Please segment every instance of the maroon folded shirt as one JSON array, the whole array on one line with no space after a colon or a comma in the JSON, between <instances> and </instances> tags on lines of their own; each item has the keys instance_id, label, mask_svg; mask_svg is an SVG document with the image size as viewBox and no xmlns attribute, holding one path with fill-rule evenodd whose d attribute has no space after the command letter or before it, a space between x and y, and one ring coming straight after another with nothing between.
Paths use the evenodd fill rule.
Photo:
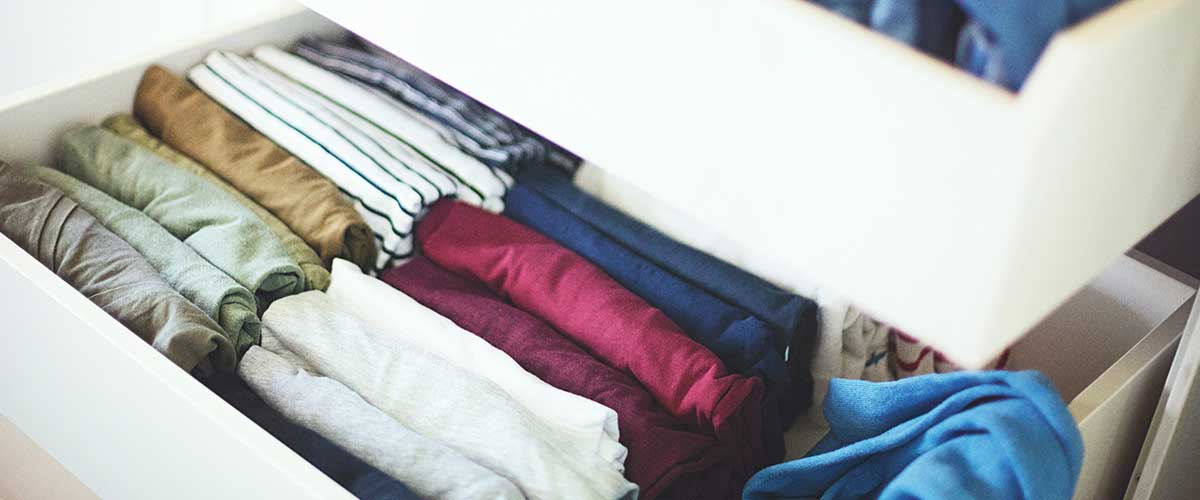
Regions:
<instances>
[{"instance_id":1,"label":"maroon folded shirt","mask_svg":"<svg viewBox=\"0 0 1200 500\"><path fill-rule=\"evenodd\" d=\"M508 304L477 282L467 280L439 267L425 257L415 257L408 263L384 272L381 279L508 354L526 370L555 387L591 399L617 411L621 444L627 448L626 477L640 486L639 499L650 500L662 496L669 498L726 499L740 496L740 482L733 477L730 450L717 444L713 438L686 430L682 423L670 416L635 380L595 359L580 347L537 318Z\"/></svg>"},{"instance_id":2,"label":"maroon folded shirt","mask_svg":"<svg viewBox=\"0 0 1200 500\"><path fill-rule=\"evenodd\" d=\"M452 200L435 203L417 229L417 237L425 254L444 269L479 280L518 307L542 319L589 351L597 359L632 376L672 415L681 419L691 430L714 436L734 453L734 474L745 478L766 464L761 431L762 381L729 373L717 356L686 336L675 323L583 258L533 230L507 218Z\"/></svg>"}]
</instances>

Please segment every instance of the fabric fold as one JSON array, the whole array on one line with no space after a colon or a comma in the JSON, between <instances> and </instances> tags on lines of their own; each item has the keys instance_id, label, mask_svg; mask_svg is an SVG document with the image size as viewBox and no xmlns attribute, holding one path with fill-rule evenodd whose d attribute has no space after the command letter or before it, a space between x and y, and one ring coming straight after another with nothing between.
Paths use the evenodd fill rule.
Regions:
<instances>
[{"instance_id":1,"label":"fabric fold","mask_svg":"<svg viewBox=\"0 0 1200 500\"><path fill-rule=\"evenodd\" d=\"M203 165L277 217L316 250L323 262L330 263L334 257L343 257L366 269L374 265L378 251L370 228L334 184L240 120L186 81L159 66L151 66L145 72L135 94L134 115L159 139Z\"/></svg>"},{"instance_id":2,"label":"fabric fold","mask_svg":"<svg viewBox=\"0 0 1200 500\"><path fill-rule=\"evenodd\" d=\"M492 166L515 172L526 166L549 163L569 174L582 162L577 156L530 132L518 124L403 61L381 50L374 50L361 40L328 40L309 36L303 38L292 49L295 54L324 69L378 89L446 128L450 139L463 151Z\"/></svg>"},{"instance_id":3,"label":"fabric fold","mask_svg":"<svg viewBox=\"0 0 1200 500\"><path fill-rule=\"evenodd\" d=\"M231 53L216 51L188 72L189 79L210 96L255 128L329 179L348 197L371 228L380 250L373 269L382 269L412 254L412 222L422 211L424 198L421 189L393 174L401 170L399 166L390 171L381 163L387 156L385 151L347 123L309 95L301 95L301 89L259 64ZM426 180L414 175L407 181L426 188Z\"/></svg>"},{"instance_id":4,"label":"fabric fold","mask_svg":"<svg viewBox=\"0 0 1200 500\"><path fill-rule=\"evenodd\" d=\"M581 446L577 453L596 455L619 471L623 471L627 450L619 441L617 414L611 409L596 402L556 388L528 372L504 352L387 284L363 273L347 261L335 260L332 271L333 281L326 294L343 309L355 315L372 329L402 338L459 367L494 383L548 426L575 437L567 442Z\"/></svg>"},{"instance_id":5,"label":"fabric fold","mask_svg":"<svg viewBox=\"0 0 1200 500\"><path fill-rule=\"evenodd\" d=\"M762 440L762 381L728 373L718 357L686 336L672 320L624 288L586 260L544 236L512 220L461 203L446 201L435 204L417 230L424 254L445 269L476 279L519 307L539 317L613 367L633 375L674 417L681 418L690 429L716 436L720 442L736 452L737 473L746 477L767 462Z\"/></svg>"},{"instance_id":6,"label":"fabric fold","mask_svg":"<svg viewBox=\"0 0 1200 500\"><path fill-rule=\"evenodd\" d=\"M506 303L482 285L441 269L422 255L405 264L384 272L380 278L510 355L524 368L554 386L593 400L617 411L621 442L629 449L625 464L625 476L640 486L640 499L668 498L721 500L738 496L741 492L732 474L732 455L728 449L717 444L714 438L687 430L683 423L668 414L636 380L594 358L582 348L535 317Z\"/></svg>"},{"instance_id":7,"label":"fabric fold","mask_svg":"<svg viewBox=\"0 0 1200 500\"><path fill-rule=\"evenodd\" d=\"M59 171L45 167L25 167L20 172L57 188L86 210L109 230L128 243L152 265L169 285L194 304L220 325L238 352L242 352L260 338L261 324L257 315L257 303L252 293L206 260L144 213L129 207L81 181Z\"/></svg>"},{"instance_id":8,"label":"fabric fold","mask_svg":"<svg viewBox=\"0 0 1200 500\"><path fill-rule=\"evenodd\" d=\"M243 206L252 211L275 235L295 262L300 266L305 278L306 289L325 290L329 284L330 277L320 258L312 248L275 216L215 174L152 135L129 113L120 113L109 116L102 123L103 127L157 154L179 169L192 174L216 186L231 196Z\"/></svg>"},{"instance_id":9,"label":"fabric fold","mask_svg":"<svg viewBox=\"0 0 1200 500\"><path fill-rule=\"evenodd\" d=\"M414 431L442 443L515 483L527 497L539 499L583 498L635 498L638 489L609 464L596 457L576 457L564 452L576 447L567 441L573 437L549 428L495 384L455 366L404 339L371 329L340 307L324 293L311 291L276 301L264 315L264 346L276 341L303 360L315 373L333 378L358 393L363 399Z\"/></svg>"},{"instance_id":10,"label":"fabric fold","mask_svg":"<svg viewBox=\"0 0 1200 500\"><path fill-rule=\"evenodd\" d=\"M242 414L356 497L363 500L418 500L422 498L411 491L404 484L367 464L313 431L292 423L282 415L271 408L242 381L234 373L202 381L209 389Z\"/></svg>"},{"instance_id":11,"label":"fabric fold","mask_svg":"<svg viewBox=\"0 0 1200 500\"><path fill-rule=\"evenodd\" d=\"M0 163L0 231L90 300L174 363L187 371L205 375L213 371L232 371L236 362L234 348L215 322L202 311L174 290L136 250L105 227L65 194L51 186Z\"/></svg>"},{"instance_id":12,"label":"fabric fold","mask_svg":"<svg viewBox=\"0 0 1200 500\"><path fill-rule=\"evenodd\" d=\"M824 407L831 431L806 458L769 467L756 474L745 488L744 499L805 498L847 499L868 497L886 499L939 498L993 498L1070 500L1082 466L1083 442L1073 418L1048 380L1038 372L1023 372L965 372L914 377L894 382L877 383L842 379L833 379Z\"/></svg>"},{"instance_id":13,"label":"fabric fold","mask_svg":"<svg viewBox=\"0 0 1200 500\"><path fill-rule=\"evenodd\" d=\"M255 392L290 421L314 431L357 457L400 481L423 498L451 500L498 499L525 499L518 488L512 483L445 446L410 430L368 403L347 387L329 377L313 376L266 349L255 346L246 354L238 367L238 373Z\"/></svg>"},{"instance_id":14,"label":"fabric fold","mask_svg":"<svg viewBox=\"0 0 1200 500\"><path fill-rule=\"evenodd\" d=\"M297 264L265 225L251 212L226 193L197 177L174 167L152 152L100 127L88 126L64 134L58 168L149 216L207 260L254 293L263 307L272 300L304 291L304 277Z\"/></svg>"},{"instance_id":15,"label":"fabric fold","mask_svg":"<svg viewBox=\"0 0 1200 500\"><path fill-rule=\"evenodd\" d=\"M522 182L510 189L504 214L552 239L583 257L606 273L621 285L664 313L691 338L720 357L729 371L752 377L761 377L765 382L763 438L771 462L783 458L782 422L790 422L796 414L797 397L811 398L809 391L795 391L781 352L777 350L775 334L765 322L670 273L607 236L599 230L526 185Z\"/></svg>"},{"instance_id":16,"label":"fabric fold","mask_svg":"<svg viewBox=\"0 0 1200 500\"><path fill-rule=\"evenodd\" d=\"M263 46L255 49L254 54L256 59L299 84L339 105L349 112L377 126L395 138L407 144L434 165L453 177L459 185L458 198L491 211L500 212L503 208L503 196L513 180L509 174L500 169L490 167L461 151L439 134L438 126L420 117L391 97L313 65L303 59L272 47Z\"/></svg>"}]
</instances>

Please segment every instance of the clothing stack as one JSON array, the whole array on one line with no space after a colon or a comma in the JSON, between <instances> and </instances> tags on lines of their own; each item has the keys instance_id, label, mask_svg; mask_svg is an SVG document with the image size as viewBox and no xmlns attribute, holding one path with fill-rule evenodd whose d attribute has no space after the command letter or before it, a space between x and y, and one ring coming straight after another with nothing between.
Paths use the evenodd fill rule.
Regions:
<instances>
[{"instance_id":1,"label":"clothing stack","mask_svg":"<svg viewBox=\"0 0 1200 500\"><path fill-rule=\"evenodd\" d=\"M702 499L808 497L999 495L1009 490L1039 498L1069 498L1080 460L1079 436L1057 393L1037 374L994 372L926 375L884 384L836 379L845 372L823 369L830 356L855 378L890 380L903 376L886 359L890 337L894 358L922 345L897 344L892 330L834 301L805 299L678 237L670 224L640 222L580 188L575 157L438 81L360 41L305 38L290 52L264 45L245 55L215 51L181 77L157 66L147 69L137 89L132 111L65 133L55 166L0 167L0 230L139 336L347 489L362 498ZM833 431L812 449L784 436L819 412Z\"/></svg>"}]
</instances>

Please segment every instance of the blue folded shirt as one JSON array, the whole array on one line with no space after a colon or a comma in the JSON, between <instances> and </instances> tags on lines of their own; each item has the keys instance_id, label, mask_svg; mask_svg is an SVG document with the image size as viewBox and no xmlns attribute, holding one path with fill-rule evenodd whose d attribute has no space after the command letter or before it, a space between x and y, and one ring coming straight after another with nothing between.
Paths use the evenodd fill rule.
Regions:
<instances>
[{"instance_id":1,"label":"blue folded shirt","mask_svg":"<svg viewBox=\"0 0 1200 500\"><path fill-rule=\"evenodd\" d=\"M841 379L832 380L824 408L831 431L805 458L766 468L751 478L744 491L744 500L810 498L835 499L879 498L884 499L956 499L961 498L1067 500L1072 496L1082 463L1083 444L1075 422L1050 382L1037 371L992 371L926 375L894 382L878 383Z\"/></svg>"},{"instance_id":2,"label":"blue folded shirt","mask_svg":"<svg viewBox=\"0 0 1200 500\"><path fill-rule=\"evenodd\" d=\"M729 304L684 281L631 251L526 185L519 174L519 181L506 196L504 214L538 231L585 258L610 275L613 279L650 304L661 310L694 340L720 357L730 371L763 378L766 388L764 403L764 430L769 456L782 458L782 422L790 422L796 414L797 393L794 389L782 355L775 347L774 336L768 325L752 315Z\"/></svg>"}]
</instances>

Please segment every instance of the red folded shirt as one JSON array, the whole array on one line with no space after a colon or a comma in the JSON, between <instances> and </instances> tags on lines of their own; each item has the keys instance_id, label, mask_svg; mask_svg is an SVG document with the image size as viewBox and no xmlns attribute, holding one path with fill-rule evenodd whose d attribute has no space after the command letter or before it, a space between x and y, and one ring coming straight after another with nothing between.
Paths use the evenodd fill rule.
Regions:
<instances>
[{"instance_id":1,"label":"red folded shirt","mask_svg":"<svg viewBox=\"0 0 1200 500\"><path fill-rule=\"evenodd\" d=\"M735 453L734 474L742 479L766 464L761 431L761 401L763 389L761 380L728 373L717 356L686 336L675 323L583 258L533 230L511 220L453 200L437 202L417 228L417 238L426 256L447 270L479 280L518 307L540 318L608 365L632 376L672 415L682 420L691 430L711 435Z\"/></svg>"},{"instance_id":2,"label":"red folded shirt","mask_svg":"<svg viewBox=\"0 0 1200 500\"><path fill-rule=\"evenodd\" d=\"M415 257L410 262L382 273L381 279L508 354L526 370L555 387L593 400L617 411L621 443L627 448L626 477L640 486L639 499L651 500L661 495L669 498L726 499L740 496L740 483L732 475L731 457L728 449L717 444L714 438L686 430L681 422L670 416L635 380L595 359L575 343L567 339L537 318L505 302L479 283L465 279L443 269L424 257Z\"/></svg>"}]
</instances>

